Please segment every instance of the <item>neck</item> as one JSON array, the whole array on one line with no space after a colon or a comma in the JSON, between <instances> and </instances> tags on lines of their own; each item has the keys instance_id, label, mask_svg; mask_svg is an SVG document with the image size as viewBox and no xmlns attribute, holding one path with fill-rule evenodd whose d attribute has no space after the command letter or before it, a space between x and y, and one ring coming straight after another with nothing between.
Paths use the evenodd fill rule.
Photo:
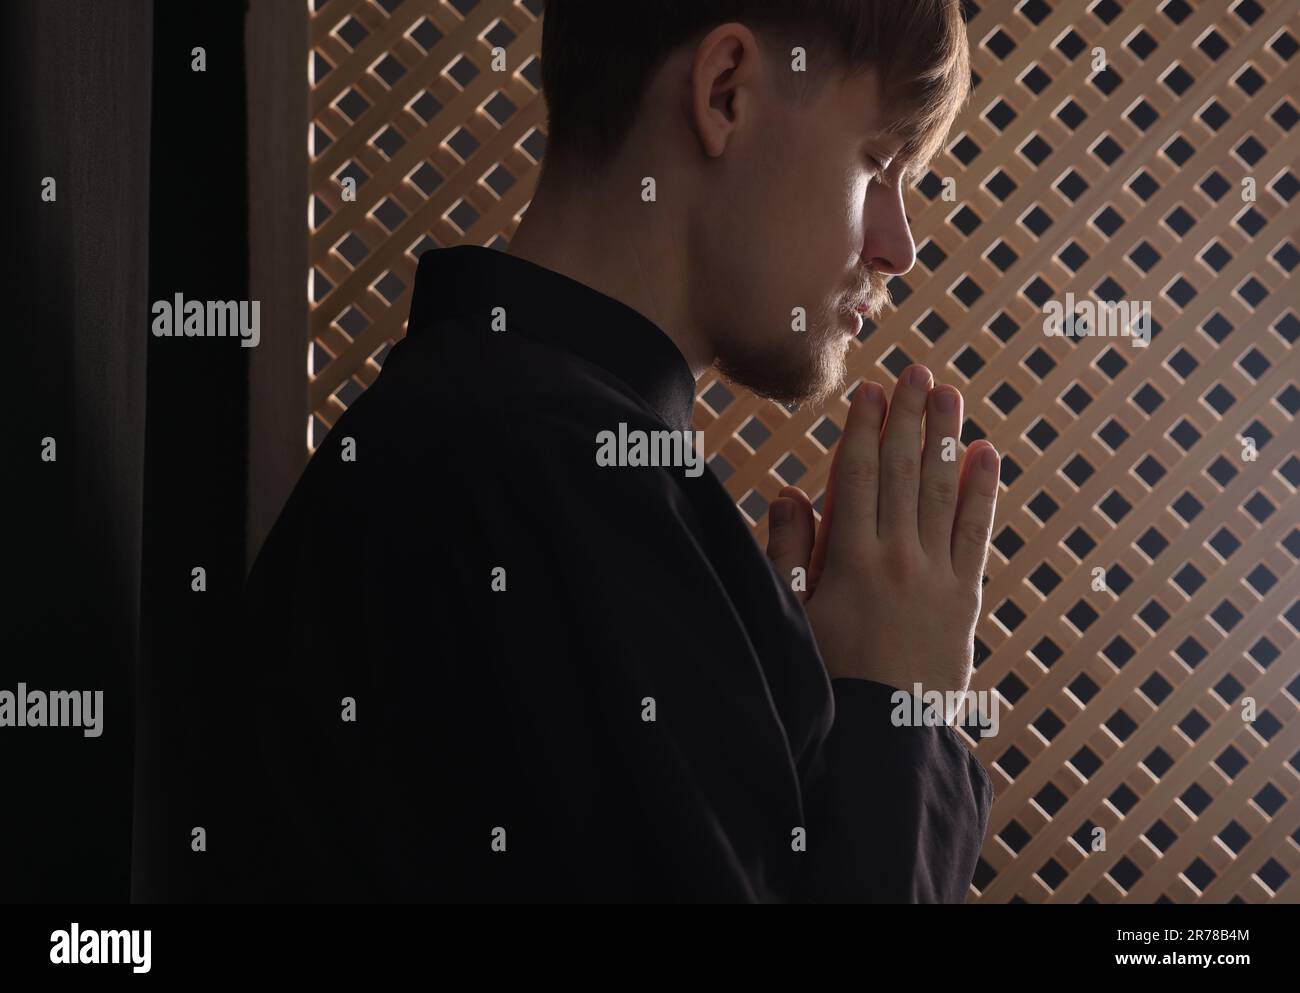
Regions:
<instances>
[{"instance_id":1,"label":"neck","mask_svg":"<svg viewBox=\"0 0 1300 993\"><path fill-rule=\"evenodd\" d=\"M640 180L627 180L617 173L619 178L580 192L552 183L539 187L507 248L507 253L568 276L632 308L657 325L677 346L697 380L713 361L687 318L686 271L683 238L673 236L675 220L662 202L642 202Z\"/></svg>"}]
</instances>

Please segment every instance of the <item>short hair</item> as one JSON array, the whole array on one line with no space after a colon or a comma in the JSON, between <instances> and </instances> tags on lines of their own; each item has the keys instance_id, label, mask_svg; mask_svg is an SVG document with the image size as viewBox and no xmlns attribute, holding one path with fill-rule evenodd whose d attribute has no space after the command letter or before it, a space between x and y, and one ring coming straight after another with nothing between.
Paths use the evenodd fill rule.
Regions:
<instances>
[{"instance_id":1,"label":"short hair","mask_svg":"<svg viewBox=\"0 0 1300 993\"><path fill-rule=\"evenodd\" d=\"M807 51L807 72L782 73L777 82L781 93L802 103L819 93L834 74L842 81L872 68L878 72L886 105L901 115L898 129L907 139L900 155L913 175L938 151L970 89L969 54L961 0L574 0L546 0L542 38L541 77L548 108L548 137L543 169L555 162L561 170L597 171L610 162L626 142L649 83L671 53L687 43L695 44L716 26L733 21L745 24L784 64L796 44Z\"/></svg>"}]
</instances>

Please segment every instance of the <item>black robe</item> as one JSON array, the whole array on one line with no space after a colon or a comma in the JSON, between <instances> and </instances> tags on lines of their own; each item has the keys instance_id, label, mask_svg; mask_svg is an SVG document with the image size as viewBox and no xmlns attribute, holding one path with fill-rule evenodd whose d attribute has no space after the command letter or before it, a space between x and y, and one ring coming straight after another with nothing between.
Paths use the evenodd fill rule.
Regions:
<instances>
[{"instance_id":1,"label":"black robe","mask_svg":"<svg viewBox=\"0 0 1300 993\"><path fill-rule=\"evenodd\" d=\"M711 470L596 464L600 431L690 431L694 381L680 352L652 322L624 304L543 267L490 249L465 246L428 251L420 258L407 336L392 349L377 380L339 420L314 456L260 553L247 584L245 640L229 672L248 716L221 755L230 793L209 812L210 891L238 899L493 901L962 901L968 892L993 796L989 776L950 727L894 727L891 687L860 679L829 680L802 607L768 561Z\"/></svg>"}]
</instances>

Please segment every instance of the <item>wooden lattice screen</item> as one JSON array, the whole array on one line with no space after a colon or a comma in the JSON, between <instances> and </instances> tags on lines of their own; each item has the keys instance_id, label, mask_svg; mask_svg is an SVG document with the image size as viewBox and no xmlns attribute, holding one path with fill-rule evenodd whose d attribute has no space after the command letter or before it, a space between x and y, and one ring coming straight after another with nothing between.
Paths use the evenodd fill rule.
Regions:
<instances>
[{"instance_id":1,"label":"wooden lattice screen","mask_svg":"<svg viewBox=\"0 0 1300 993\"><path fill-rule=\"evenodd\" d=\"M1003 486L978 641L975 686L1002 694L1000 734L970 742L993 775L998 793L972 901L1300 901L1300 601L1297 431L1297 191L1300 7L1294 0L992 0L968 6L976 90L945 151L910 196L920 263L892 285L895 312L864 331L851 355L851 379L891 380L908 362L921 361L965 392L969 421L963 441L987 435L1004 455ZM504 247L528 203L545 143L545 106L539 90L540 0L316 0L310 12L310 262L309 449L377 374L391 342L403 335L417 255L428 248L467 242ZM784 482L798 483L819 501L847 402L793 414L707 377L695 412L712 463L761 537L767 504ZM1145 350L1124 339L1046 337L1042 305L1065 296L1151 302L1155 336ZM506 48L509 72L491 71L492 46ZM357 179L357 202L340 198L343 178ZM1105 829L1105 851L1093 851L1094 827ZM1242 719L1246 697L1257 702L1254 723ZM1101 567L1108 590L1093 590L1093 570Z\"/></svg>"}]
</instances>

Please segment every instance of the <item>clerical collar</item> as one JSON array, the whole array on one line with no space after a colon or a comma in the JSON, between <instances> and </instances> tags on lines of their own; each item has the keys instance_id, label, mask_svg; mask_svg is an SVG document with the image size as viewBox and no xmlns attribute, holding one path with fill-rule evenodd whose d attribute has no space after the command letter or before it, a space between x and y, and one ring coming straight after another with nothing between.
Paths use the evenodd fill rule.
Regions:
<instances>
[{"instance_id":1,"label":"clerical collar","mask_svg":"<svg viewBox=\"0 0 1300 993\"><path fill-rule=\"evenodd\" d=\"M574 279L524 259L481 246L465 245L428 250L420 256L413 291L408 334L422 333L439 319L503 306L509 331L563 347L612 373L628 385L672 430L691 430L695 380L680 350L655 323L629 306Z\"/></svg>"}]
</instances>

